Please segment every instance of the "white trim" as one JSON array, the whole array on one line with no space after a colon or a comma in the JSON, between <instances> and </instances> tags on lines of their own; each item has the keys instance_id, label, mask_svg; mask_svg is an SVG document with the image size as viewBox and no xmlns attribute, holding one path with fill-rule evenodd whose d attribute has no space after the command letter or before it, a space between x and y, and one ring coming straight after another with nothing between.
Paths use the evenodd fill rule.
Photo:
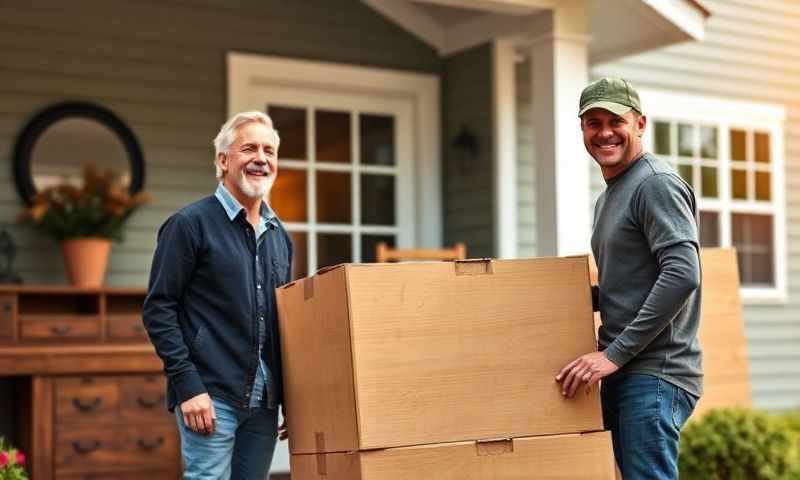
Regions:
<instances>
[{"instance_id":1,"label":"white trim","mask_svg":"<svg viewBox=\"0 0 800 480\"><path fill-rule=\"evenodd\" d=\"M494 215L495 254L497 258L513 258L517 256L518 242L517 181L516 148L516 120L515 47L511 40L495 40L493 48L493 101L494 154L495 158L494 177L495 184Z\"/></svg>"},{"instance_id":2,"label":"white trim","mask_svg":"<svg viewBox=\"0 0 800 480\"><path fill-rule=\"evenodd\" d=\"M438 23L419 9L411 4L406 0L363 0L361 1L394 22L400 25L411 33L435 48L441 53L445 50L445 32Z\"/></svg>"},{"instance_id":3,"label":"white trim","mask_svg":"<svg viewBox=\"0 0 800 480\"><path fill-rule=\"evenodd\" d=\"M742 300L748 304L782 304L788 301L787 243L786 219L784 123L787 116L786 106L781 105L687 94L678 94L656 90L644 90L639 91L644 112L652 117L645 139L647 145L653 145L654 119L713 125L719 129L719 200L707 200L697 196L698 206L702 211L720 211L720 242L723 247L731 246L731 214L736 213L752 213L769 214L773 216L773 233L774 249L773 270L775 277L775 288L741 287ZM769 132L772 162L769 167L772 185L772 200L768 202L749 200L732 200L730 188L730 142L729 133L731 128L747 130L749 139L754 131ZM752 157L753 152L749 151L748 158ZM755 166L749 165L748 172ZM756 166L759 171L763 166Z\"/></svg>"},{"instance_id":4,"label":"white trim","mask_svg":"<svg viewBox=\"0 0 800 480\"><path fill-rule=\"evenodd\" d=\"M701 41L704 37L704 29L705 15L698 8L687 1L683 0L674 1L654 0L639 0L657 12L681 30L693 40Z\"/></svg>"},{"instance_id":5,"label":"white trim","mask_svg":"<svg viewBox=\"0 0 800 480\"><path fill-rule=\"evenodd\" d=\"M411 102L411 124L414 131L411 139L399 139L398 148L408 148L410 156L415 160L410 171L402 173L403 181L413 182L416 186L415 210L412 214L417 225L414 245L420 247L437 248L442 246L442 216L440 140L440 89L438 77L431 75L313 61L298 60L234 52L229 52L227 56L228 72L228 114L252 107L247 92L250 86L261 84L285 85L294 88L311 88L343 93L375 95L391 99L405 99ZM314 181L309 174L309 182ZM313 242L309 242L313 251Z\"/></svg>"}]
</instances>

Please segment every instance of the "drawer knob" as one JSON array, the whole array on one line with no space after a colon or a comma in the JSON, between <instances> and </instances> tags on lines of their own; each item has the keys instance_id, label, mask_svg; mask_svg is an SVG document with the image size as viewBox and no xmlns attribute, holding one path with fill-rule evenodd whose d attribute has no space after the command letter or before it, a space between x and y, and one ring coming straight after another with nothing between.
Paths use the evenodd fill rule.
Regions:
<instances>
[{"instance_id":1,"label":"drawer knob","mask_svg":"<svg viewBox=\"0 0 800 480\"><path fill-rule=\"evenodd\" d=\"M100 407L102 403L102 399L99 397L95 397L92 401L84 403L82 399L75 397L72 402L75 408L83 412L90 412Z\"/></svg>"},{"instance_id":2,"label":"drawer knob","mask_svg":"<svg viewBox=\"0 0 800 480\"><path fill-rule=\"evenodd\" d=\"M101 442L98 440L88 441L90 442L73 441L72 445L75 451L81 454L88 454L96 450L101 446Z\"/></svg>"},{"instance_id":3,"label":"drawer knob","mask_svg":"<svg viewBox=\"0 0 800 480\"><path fill-rule=\"evenodd\" d=\"M147 440L142 438L139 438L137 443L139 447L143 450L150 451L154 450L160 447L164 442L164 437L160 436L155 439L151 440Z\"/></svg>"},{"instance_id":4,"label":"drawer knob","mask_svg":"<svg viewBox=\"0 0 800 480\"><path fill-rule=\"evenodd\" d=\"M156 408L161 402L161 397L153 397L149 398L141 396L137 396L137 401L138 405L144 409L150 410Z\"/></svg>"},{"instance_id":5,"label":"drawer knob","mask_svg":"<svg viewBox=\"0 0 800 480\"><path fill-rule=\"evenodd\" d=\"M71 325L67 325L59 324L60 325L55 325L51 326L50 331L54 334L59 336L63 336L67 334L71 331Z\"/></svg>"}]
</instances>

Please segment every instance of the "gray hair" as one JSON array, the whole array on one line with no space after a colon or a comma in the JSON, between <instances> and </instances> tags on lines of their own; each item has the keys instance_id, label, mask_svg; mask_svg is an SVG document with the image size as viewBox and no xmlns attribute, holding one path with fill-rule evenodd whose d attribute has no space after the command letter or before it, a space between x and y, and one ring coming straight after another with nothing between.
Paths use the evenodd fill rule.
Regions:
<instances>
[{"instance_id":1,"label":"gray hair","mask_svg":"<svg viewBox=\"0 0 800 480\"><path fill-rule=\"evenodd\" d=\"M259 111L248 111L238 113L225 122L212 142L215 148L214 162L217 179L222 179L224 173L218 163L217 158L219 153L228 153L230 146L235 140L236 130L243 125L248 123L255 122L263 124L269 128L275 136L277 144L280 140L277 130L274 128L272 120L267 114Z\"/></svg>"}]
</instances>

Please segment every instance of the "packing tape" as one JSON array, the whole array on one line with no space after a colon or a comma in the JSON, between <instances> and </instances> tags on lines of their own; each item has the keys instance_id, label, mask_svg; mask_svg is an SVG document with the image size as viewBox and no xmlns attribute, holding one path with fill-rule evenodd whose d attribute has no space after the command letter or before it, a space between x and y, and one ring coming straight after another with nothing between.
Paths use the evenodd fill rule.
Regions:
<instances>
[{"instance_id":1,"label":"packing tape","mask_svg":"<svg viewBox=\"0 0 800 480\"><path fill-rule=\"evenodd\" d=\"M315 441L316 451L319 452L325 452L325 436L324 432L315 432Z\"/></svg>"},{"instance_id":2,"label":"packing tape","mask_svg":"<svg viewBox=\"0 0 800 480\"><path fill-rule=\"evenodd\" d=\"M501 455L511 453L514 451L513 440L509 439L499 439L501 440L485 441L480 441L476 442L476 451L478 456L484 456Z\"/></svg>"},{"instance_id":3,"label":"packing tape","mask_svg":"<svg viewBox=\"0 0 800 480\"><path fill-rule=\"evenodd\" d=\"M326 454L322 453L316 454L317 468L317 474L321 476L327 476L327 471Z\"/></svg>"},{"instance_id":4,"label":"packing tape","mask_svg":"<svg viewBox=\"0 0 800 480\"><path fill-rule=\"evenodd\" d=\"M304 280L304 300L310 300L314 295L314 277L309 277Z\"/></svg>"}]
</instances>

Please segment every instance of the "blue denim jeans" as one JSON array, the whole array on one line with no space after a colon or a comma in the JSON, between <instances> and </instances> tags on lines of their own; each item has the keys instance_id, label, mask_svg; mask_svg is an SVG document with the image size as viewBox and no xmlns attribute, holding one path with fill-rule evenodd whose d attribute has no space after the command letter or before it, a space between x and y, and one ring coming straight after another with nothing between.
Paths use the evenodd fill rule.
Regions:
<instances>
[{"instance_id":1,"label":"blue denim jeans","mask_svg":"<svg viewBox=\"0 0 800 480\"><path fill-rule=\"evenodd\" d=\"M669 480L678 479L678 449L681 430L694 409L697 398L680 388L655 376L640 374L619 374L603 380L601 394L605 428L611 431L615 458L624 480Z\"/></svg>"},{"instance_id":2,"label":"blue denim jeans","mask_svg":"<svg viewBox=\"0 0 800 480\"><path fill-rule=\"evenodd\" d=\"M216 415L216 430L210 435L203 435L188 429L185 425L179 408L174 409L181 438L181 451L184 464L184 480L219 480L223 479L250 480L265 480L272 460L277 436L277 409L259 408L238 409L218 400L212 399Z\"/></svg>"}]
</instances>

